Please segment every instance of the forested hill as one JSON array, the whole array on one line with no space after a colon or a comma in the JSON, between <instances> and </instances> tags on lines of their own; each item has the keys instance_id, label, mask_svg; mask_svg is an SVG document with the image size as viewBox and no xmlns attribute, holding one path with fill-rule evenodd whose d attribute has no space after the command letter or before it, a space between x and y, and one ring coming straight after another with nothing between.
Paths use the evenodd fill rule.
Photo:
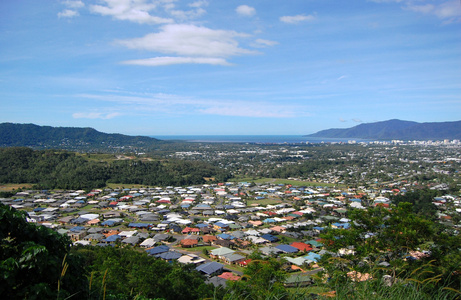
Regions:
<instances>
[{"instance_id":1,"label":"forested hill","mask_svg":"<svg viewBox=\"0 0 461 300\"><path fill-rule=\"evenodd\" d=\"M44 149L48 148L86 151L90 149L96 150L99 149L110 149L114 150L121 149L125 149L125 151L130 148L137 149L143 149L151 147L161 142L154 138L139 136L130 136L119 134L109 134L100 132L92 128L85 128L63 127L40 126L32 124L0 123L0 146L5 147L20 146L31 147L37 149Z\"/></svg>"},{"instance_id":2,"label":"forested hill","mask_svg":"<svg viewBox=\"0 0 461 300\"><path fill-rule=\"evenodd\" d=\"M128 160L118 160L115 154L81 154L60 150L35 150L24 147L0 148L0 183L30 183L35 184L37 188L48 189L88 189L105 187L108 183L137 184L155 186L182 186L207 183L206 178L218 181L226 181L230 176L229 172L210 165L204 162L175 160L143 160L139 158L135 158Z\"/></svg>"},{"instance_id":3,"label":"forested hill","mask_svg":"<svg viewBox=\"0 0 461 300\"><path fill-rule=\"evenodd\" d=\"M335 138L358 138L367 139L390 140L398 139L399 140L432 140L455 139L461 139L461 121L447 122L418 123L416 122L393 119L393 120L371 123L362 124L346 129L333 129L323 130L307 136L310 137Z\"/></svg>"}]
</instances>

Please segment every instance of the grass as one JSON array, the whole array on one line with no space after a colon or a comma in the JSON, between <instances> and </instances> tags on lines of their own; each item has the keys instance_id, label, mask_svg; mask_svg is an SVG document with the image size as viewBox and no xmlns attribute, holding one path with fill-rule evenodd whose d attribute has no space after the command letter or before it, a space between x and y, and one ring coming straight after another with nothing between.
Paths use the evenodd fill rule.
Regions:
<instances>
[{"instance_id":1,"label":"grass","mask_svg":"<svg viewBox=\"0 0 461 300\"><path fill-rule=\"evenodd\" d=\"M271 205L278 204L282 202L280 199L275 199L267 198L269 199L253 200L247 200L248 207L249 206L253 205L251 204L266 205Z\"/></svg>"},{"instance_id":2,"label":"grass","mask_svg":"<svg viewBox=\"0 0 461 300\"><path fill-rule=\"evenodd\" d=\"M136 189L145 188L149 188L149 186L140 184L133 184L115 183L107 183L107 184L106 188L117 189L132 188Z\"/></svg>"},{"instance_id":3,"label":"grass","mask_svg":"<svg viewBox=\"0 0 461 300\"><path fill-rule=\"evenodd\" d=\"M301 180L293 180L278 178L265 178L255 179L250 177L248 178L233 178L228 180L228 181L233 182L253 182L257 184L271 183L274 184L290 184L294 186L325 186L330 187L337 186L341 186L341 185L333 183L326 183L309 181Z\"/></svg>"},{"instance_id":4,"label":"grass","mask_svg":"<svg viewBox=\"0 0 461 300\"><path fill-rule=\"evenodd\" d=\"M12 183L8 183L4 184L0 184L0 191L7 191L9 192L14 190L23 189L31 189L33 186L33 184L27 183L18 183L20 184Z\"/></svg>"}]
</instances>

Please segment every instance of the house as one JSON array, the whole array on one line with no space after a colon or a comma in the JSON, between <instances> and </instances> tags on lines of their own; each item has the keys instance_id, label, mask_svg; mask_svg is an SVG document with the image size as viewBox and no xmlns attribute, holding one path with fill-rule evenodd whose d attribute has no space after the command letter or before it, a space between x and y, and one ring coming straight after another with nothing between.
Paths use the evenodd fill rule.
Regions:
<instances>
[{"instance_id":1,"label":"house","mask_svg":"<svg viewBox=\"0 0 461 300\"><path fill-rule=\"evenodd\" d=\"M298 249L292 246L284 244L280 245L279 245L275 247L277 249L285 253L295 253L299 251Z\"/></svg>"},{"instance_id":2,"label":"house","mask_svg":"<svg viewBox=\"0 0 461 300\"><path fill-rule=\"evenodd\" d=\"M217 276L217 277L222 278L226 280L230 280L235 281L240 280L240 276L236 275L235 275L231 272L223 272L222 274Z\"/></svg>"},{"instance_id":3,"label":"house","mask_svg":"<svg viewBox=\"0 0 461 300\"><path fill-rule=\"evenodd\" d=\"M287 287L301 287L305 286L310 285L314 282L313 281L310 275L306 273L302 273L300 274L295 274L290 276L285 280L284 285Z\"/></svg>"},{"instance_id":4,"label":"house","mask_svg":"<svg viewBox=\"0 0 461 300\"><path fill-rule=\"evenodd\" d=\"M169 251L169 247L165 245L162 245L154 248L148 249L146 251L149 255L153 256Z\"/></svg>"},{"instance_id":5,"label":"house","mask_svg":"<svg viewBox=\"0 0 461 300\"><path fill-rule=\"evenodd\" d=\"M266 240L272 243L273 242L277 242L279 240L276 236L269 234L265 234L261 236L261 238Z\"/></svg>"},{"instance_id":6,"label":"house","mask_svg":"<svg viewBox=\"0 0 461 300\"><path fill-rule=\"evenodd\" d=\"M307 252L312 250L312 247L308 244L301 242L293 242L293 243L289 245L298 249L298 250L303 252Z\"/></svg>"},{"instance_id":7,"label":"house","mask_svg":"<svg viewBox=\"0 0 461 300\"><path fill-rule=\"evenodd\" d=\"M243 256L235 253L232 253L227 255L222 256L222 259L225 263L230 264L236 264L240 262L245 260L247 258Z\"/></svg>"},{"instance_id":8,"label":"house","mask_svg":"<svg viewBox=\"0 0 461 300\"><path fill-rule=\"evenodd\" d=\"M195 264L197 265L206 261L205 259L200 257L200 256L193 254L182 255L177 261L180 263L187 264Z\"/></svg>"},{"instance_id":9,"label":"house","mask_svg":"<svg viewBox=\"0 0 461 300\"><path fill-rule=\"evenodd\" d=\"M154 246L156 242L155 239L151 238L147 238L149 239L145 239L140 245L140 247L146 248L150 248Z\"/></svg>"},{"instance_id":10,"label":"house","mask_svg":"<svg viewBox=\"0 0 461 300\"><path fill-rule=\"evenodd\" d=\"M220 247L222 248L217 248L212 250L209 252L210 256L210 257L215 258L221 258L227 255L234 253L235 251L226 247Z\"/></svg>"},{"instance_id":11,"label":"house","mask_svg":"<svg viewBox=\"0 0 461 300\"><path fill-rule=\"evenodd\" d=\"M129 237L128 237L122 240L122 244L127 244L132 246L136 246L139 242L139 240L140 240L138 236L131 236Z\"/></svg>"},{"instance_id":12,"label":"house","mask_svg":"<svg viewBox=\"0 0 461 300\"><path fill-rule=\"evenodd\" d=\"M196 270L205 274L208 276L210 276L214 274L218 274L222 273L222 272L224 265L221 264L216 262L210 262L201 265L196 268Z\"/></svg>"},{"instance_id":13,"label":"house","mask_svg":"<svg viewBox=\"0 0 461 300\"><path fill-rule=\"evenodd\" d=\"M156 257L164 260L170 262L178 259L183 256L181 253L174 251L168 251L166 252L161 253L157 255L156 256Z\"/></svg>"},{"instance_id":14,"label":"house","mask_svg":"<svg viewBox=\"0 0 461 300\"><path fill-rule=\"evenodd\" d=\"M218 237L211 235L205 235L201 237L203 238L202 239L204 243L210 244L218 239L216 238Z\"/></svg>"},{"instance_id":15,"label":"house","mask_svg":"<svg viewBox=\"0 0 461 300\"><path fill-rule=\"evenodd\" d=\"M198 244L198 240L194 239L184 239L180 241L181 246L184 248L191 248L197 245Z\"/></svg>"}]
</instances>

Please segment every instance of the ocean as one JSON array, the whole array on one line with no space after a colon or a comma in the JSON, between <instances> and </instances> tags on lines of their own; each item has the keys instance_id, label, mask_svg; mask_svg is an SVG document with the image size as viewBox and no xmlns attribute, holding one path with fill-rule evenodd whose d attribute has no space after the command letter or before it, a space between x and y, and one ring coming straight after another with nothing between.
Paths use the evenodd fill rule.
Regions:
<instances>
[{"instance_id":1,"label":"ocean","mask_svg":"<svg viewBox=\"0 0 461 300\"><path fill-rule=\"evenodd\" d=\"M318 143L347 143L351 141L360 142L369 142L369 140L358 139L324 138L316 138L297 135L152 135L151 137L163 140L177 140L189 142L223 143L246 143L269 144L295 144Z\"/></svg>"}]
</instances>

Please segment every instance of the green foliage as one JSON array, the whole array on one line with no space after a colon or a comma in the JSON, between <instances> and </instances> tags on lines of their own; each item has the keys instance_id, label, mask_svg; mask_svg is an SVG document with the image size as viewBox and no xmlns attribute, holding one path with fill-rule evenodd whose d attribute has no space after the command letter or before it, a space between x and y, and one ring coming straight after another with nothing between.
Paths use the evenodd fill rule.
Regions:
<instances>
[{"instance_id":1,"label":"green foliage","mask_svg":"<svg viewBox=\"0 0 461 300\"><path fill-rule=\"evenodd\" d=\"M84 262L91 285L87 299L101 299L105 293L107 299L132 299L138 297L172 299L200 299L212 296L213 290L205 284L203 276L196 271L194 265L171 264L143 253L128 248L108 247L81 247L74 250Z\"/></svg>"},{"instance_id":2,"label":"green foliage","mask_svg":"<svg viewBox=\"0 0 461 300\"><path fill-rule=\"evenodd\" d=\"M224 299L289 299L289 295L284 287L283 282L285 281L286 275L281 268L282 267L281 262L275 259L270 259L266 260L254 260L245 268L242 280L238 281L228 282L228 290Z\"/></svg>"},{"instance_id":3,"label":"green foliage","mask_svg":"<svg viewBox=\"0 0 461 300\"><path fill-rule=\"evenodd\" d=\"M70 246L70 240L65 236L60 235L54 231L43 226L36 226L27 222L25 213L16 210L8 206L0 205L0 271L3 284L0 285L0 294L6 299L44 299L57 298L57 285L61 278L60 296L78 293L82 287L80 274L73 274L66 278L61 277L64 259ZM69 273L78 269L78 264L74 264Z\"/></svg>"},{"instance_id":4,"label":"green foliage","mask_svg":"<svg viewBox=\"0 0 461 300\"><path fill-rule=\"evenodd\" d=\"M204 177L214 177L220 180L228 178L228 174L206 163L175 160L155 161L145 161L137 160L102 162L88 160L83 157L71 152L48 150L34 150L27 148L0 148L0 183L34 183L40 188L52 189L56 188L69 189L88 189L104 187L107 182L116 183L152 185L185 185L205 183Z\"/></svg>"},{"instance_id":5,"label":"green foliage","mask_svg":"<svg viewBox=\"0 0 461 300\"><path fill-rule=\"evenodd\" d=\"M437 211L436 206L432 203L435 197L440 196L440 191L427 189L416 189L418 190L411 191L407 193L397 195L392 198L393 203L398 204L402 202L407 202L413 204L413 212L424 215L428 217L434 217Z\"/></svg>"},{"instance_id":6,"label":"green foliage","mask_svg":"<svg viewBox=\"0 0 461 300\"><path fill-rule=\"evenodd\" d=\"M459 269L461 265L461 257L459 249L461 238L457 233L414 213L412 203L401 202L397 206L393 206L389 209L382 207L369 208L368 210L351 210L348 216L351 220L351 228L347 230L339 229L329 229L322 237L328 250L336 252L341 249L349 249L355 252L336 257L324 255L321 262L335 286L348 286L347 282L351 281L346 274L352 272L371 273L375 279L390 274L394 280L405 281L412 284L420 284L421 288L417 292L428 295L435 290L439 291L444 288L459 289L460 285ZM418 259L410 258L410 251L426 251L426 255ZM379 266L382 261L391 264L387 267ZM396 286L403 293L409 290ZM391 292L395 292L394 288Z\"/></svg>"}]
</instances>

